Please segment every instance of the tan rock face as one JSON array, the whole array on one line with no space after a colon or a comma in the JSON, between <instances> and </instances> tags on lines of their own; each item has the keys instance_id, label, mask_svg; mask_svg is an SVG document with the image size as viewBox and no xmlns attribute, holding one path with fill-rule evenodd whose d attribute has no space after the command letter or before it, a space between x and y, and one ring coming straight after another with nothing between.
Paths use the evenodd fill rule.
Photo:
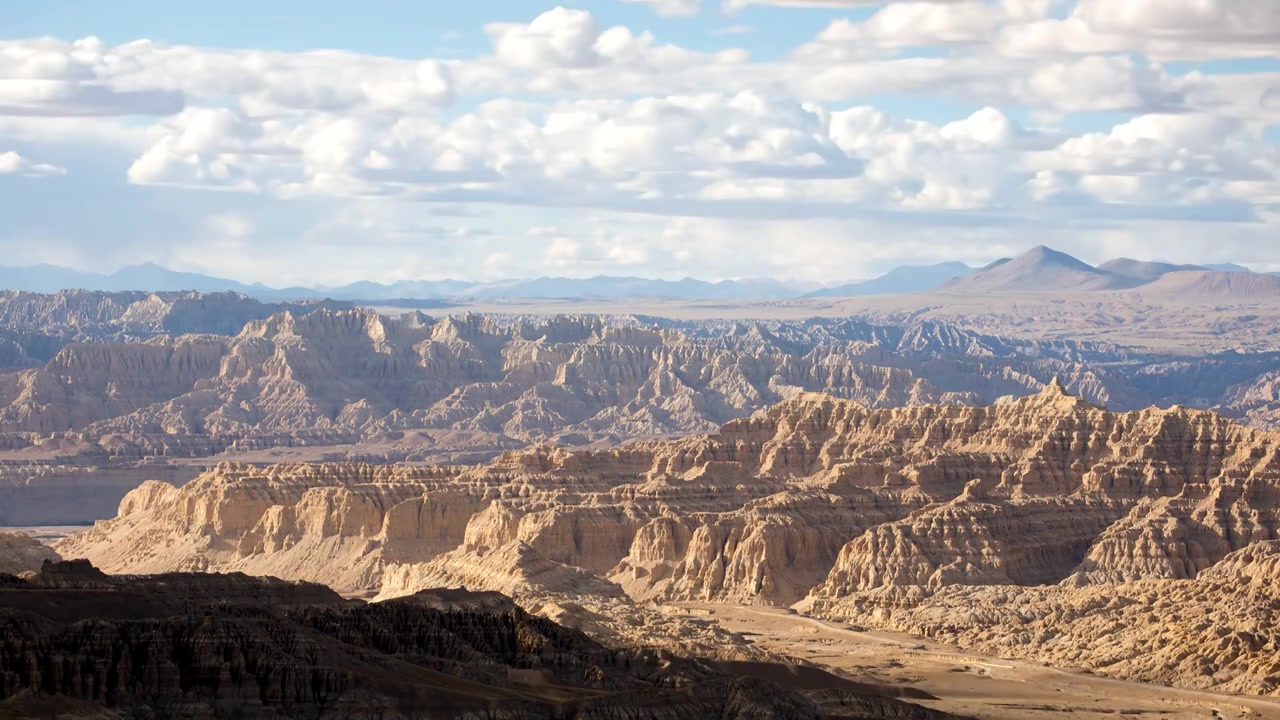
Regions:
<instances>
[{"instance_id":1,"label":"tan rock face","mask_svg":"<svg viewBox=\"0 0 1280 720\"><path fill-rule=\"evenodd\" d=\"M1195 623L1269 594L1280 521L1280 436L1236 425L1210 413L1180 409L1111 414L1050 386L1038 395L982 408L939 406L873 410L852 401L805 393L750 418L728 422L717 434L586 452L545 446L505 453L487 466L451 467L344 464L222 465L180 489L146 483L122 502L119 515L59 544L62 555L88 558L110 573L225 570L323 582L349 594L396 596L439 584L502 591L547 615L605 636L674 636L699 653L718 644L715 631L666 618L648 603L687 600L796 606L814 613L924 633L962 643L1002 649L1017 636L1053 658L1133 677L1271 691L1269 676L1252 659L1224 662L1209 681L1186 677L1192 668L1219 661L1189 645L1188 655L1139 653L1157 646L1141 627L1161 622L1150 609L1162 587L1175 588L1187 602L1186 632L1208 644L1208 631ZM1263 626L1268 610L1256 610L1246 629L1255 638L1210 644L1216 654L1247 646L1258 657L1273 640ZM1084 641L1114 621L1137 624L1121 649L1107 641ZM1016 634L1013 626L1023 614L1045 624L1039 635ZM476 337L485 327L460 324L445 328L452 335ZM1073 639L1077 650L1047 640L1054 632ZM1112 667L1106 658L1132 651L1129 662Z\"/></svg>"},{"instance_id":2,"label":"tan rock face","mask_svg":"<svg viewBox=\"0 0 1280 720\"><path fill-rule=\"evenodd\" d=\"M944 394L906 369L878 367L838 353L803 359L781 352L748 355L741 349L715 349L676 332L606 327L601 321L563 318L540 325L499 326L491 318L476 316L435 321L419 314L390 318L359 310L321 310L297 314L288 312L249 322L236 337L186 337L135 344L77 344L66 347L43 367L0 377L0 432L68 432L230 436L234 438L284 432L350 431L358 438L373 432L423 428L493 431L529 440L576 433L634 436L706 430L804 390L825 390L874 405L937 402Z\"/></svg>"},{"instance_id":3,"label":"tan rock face","mask_svg":"<svg viewBox=\"0 0 1280 720\"><path fill-rule=\"evenodd\" d=\"M1153 351L1085 341L1043 341L1001 336L998 322L984 335L958 323L899 316L870 320L847 318L806 321L688 322L631 317L508 317L472 315L439 319L414 312L392 318L342 304L265 304L232 294L65 293L0 293L0 489L35 478L56 486L76 484L84 500L52 515L40 491L6 497L0 511L33 518L11 522L86 522L101 518L130 488L147 479L183 482L192 477L190 459L247 461L262 463L289 460L394 463L484 462L505 451L545 441L577 447L613 446L629 439L681 436L703 432L812 391L874 407L920 407L914 425L927 445L945 415L926 406L975 406L1037 393L1057 374L1074 394L1121 409L1180 403L1218 409L1260 427L1272 427L1280 405L1271 402L1275 358L1262 354L1172 362ZM925 458L914 460L915 482L933 493L953 497L967 480L967 466L1001 460L955 450L931 466ZM783 477L815 462L805 442L773 448L770 471ZM1063 492L1077 482L1068 466L1040 479L1041 492ZM1028 457L1023 484L1043 469ZM188 469L152 470L156 465L186 460ZM1111 478L1124 483L1162 482L1156 477Z\"/></svg>"},{"instance_id":4,"label":"tan rock face","mask_svg":"<svg viewBox=\"0 0 1280 720\"><path fill-rule=\"evenodd\" d=\"M950 587L919 604L888 610L880 608L874 616L850 615L865 621L1012 658L1026 658L1063 667L1089 667L1117 677L1203 689L1261 695L1280 695L1280 563L1280 543L1257 543L1228 556L1193 580L1154 580L1075 587L1067 585L1036 587Z\"/></svg>"}]
</instances>

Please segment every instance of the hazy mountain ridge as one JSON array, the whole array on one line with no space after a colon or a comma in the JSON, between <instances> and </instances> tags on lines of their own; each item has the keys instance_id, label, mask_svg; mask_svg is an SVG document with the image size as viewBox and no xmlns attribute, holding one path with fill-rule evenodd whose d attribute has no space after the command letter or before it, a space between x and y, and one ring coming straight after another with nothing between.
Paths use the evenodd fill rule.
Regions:
<instances>
[{"instance_id":1,"label":"hazy mountain ridge","mask_svg":"<svg viewBox=\"0 0 1280 720\"><path fill-rule=\"evenodd\" d=\"M72 290L49 294L0 290L0 368L22 368L49 361L63 348L73 343L112 342L137 342L157 337L190 334L235 335L249 322L283 311L304 312L319 308L341 309L351 307L348 303L332 301L314 301L267 303L232 292L205 293L191 292L101 292Z\"/></svg>"},{"instance_id":2,"label":"hazy mountain ridge","mask_svg":"<svg viewBox=\"0 0 1280 720\"><path fill-rule=\"evenodd\" d=\"M424 281L403 281L386 284L369 281L360 281L338 287L303 287L273 288L259 283L251 284L201 274L175 271L153 264L144 264L124 268L111 274L87 272L47 265L22 268L0 267L0 289L50 294L75 289L97 292L124 292L128 291L165 292L237 293L262 300L424 300L518 298L628 299L633 298L730 300L767 299L798 297L809 291L809 284L791 284L771 279L707 281L690 278L675 281L634 277L600 276L589 278L544 277L487 282L454 280Z\"/></svg>"},{"instance_id":3,"label":"hazy mountain ridge","mask_svg":"<svg viewBox=\"0 0 1280 720\"><path fill-rule=\"evenodd\" d=\"M1232 269L1217 270L1195 265L1180 265L1123 258L1107 262L1095 267L1069 255L1040 245L1017 257L997 261L971 274L953 279L937 288L944 292L969 294L984 293L1087 293L1126 291L1156 295L1177 295L1181 297L1280 297L1280 278L1265 274L1234 270L1237 266L1218 266Z\"/></svg>"},{"instance_id":4,"label":"hazy mountain ridge","mask_svg":"<svg viewBox=\"0 0 1280 720\"><path fill-rule=\"evenodd\" d=\"M156 292L192 291L210 293L233 292L264 300L425 301L477 301L514 298L623 300L644 299L751 301L909 294L941 289L951 292L1054 292L1135 289L1173 272L1252 273L1248 268L1237 264L1183 265L1121 258L1094 267L1066 254L1041 246L1018 257L1000 260L978 270L960 262L898 267L875 278L814 289L813 284L764 278L710 281L691 278L668 280L603 275L589 278L543 277L495 281L435 280L409 280L390 283L360 281L341 286L272 288L259 283L250 284L196 273L173 271L152 263L126 267L108 275L45 265L24 268L0 267L0 288L45 293L76 289L105 292L141 291Z\"/></svg>"},{"instance_id":5,"label":"hazy mountain ridge","mask_svg":"<svg viewBox=\"0 0 1280 720\"><path fill-rule=\"evenodd\" d=\"M951 262L925 266L913 266L897 268L882 276L869 280L818 290L804 296L812 298L889 294L907 294L927 291L938 287L955 278L966 276L975 270L964 263Z\"/></svg>"}]
</instances>

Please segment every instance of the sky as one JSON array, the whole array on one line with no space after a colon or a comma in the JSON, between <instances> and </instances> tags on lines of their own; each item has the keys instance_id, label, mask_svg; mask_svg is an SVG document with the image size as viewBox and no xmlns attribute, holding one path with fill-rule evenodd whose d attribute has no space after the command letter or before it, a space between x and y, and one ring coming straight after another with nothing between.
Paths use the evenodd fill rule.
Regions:
<instances>
[{"instance_id":1,"label":"sky","mask_svg":"<svg viewBox=\"0 0 1280 720\"><path fill-rule=\"evenodd\" d=\"M959 260L979 265L1044 243L1095 263L1121 256L1192 263L1233 262L1280 271L1280 2L1271 0L585 0L564 6L532 0L472 0L463 4L412 0L190 0L51 0L0 4L0 265L48 263L103 272L142 262L275 286L417 279L611 275L710 279L760 277L834 283L880 274L896 266Z\"/></svg>"}]
</instances>

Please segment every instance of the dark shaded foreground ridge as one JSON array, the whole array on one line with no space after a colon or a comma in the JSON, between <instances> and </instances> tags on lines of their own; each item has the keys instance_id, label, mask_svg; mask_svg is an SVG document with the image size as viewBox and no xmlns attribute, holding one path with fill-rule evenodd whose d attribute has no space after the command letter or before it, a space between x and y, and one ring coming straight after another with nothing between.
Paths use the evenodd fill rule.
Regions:
<instances>
[{"instance_id":1,"label":"dark shaded foreground ridge","mask_svg":"<svg viewBox=\"0 0 1280 720\"><path fill-rule=\"evenodd\" d=\"M469 720L566 719L646 719L947 720L957 717L888 697L891 691L847 681L815 668L721 663L675 657L660 649L609 649L580 633L527 613L502 594L437 589L377 604L348 600L320 585L246 576L178 573L148 576L108 576L84 561L45 562L39 573L0 576L0 718L323 718L465 718Z\"/></svg>"}]
</instances>

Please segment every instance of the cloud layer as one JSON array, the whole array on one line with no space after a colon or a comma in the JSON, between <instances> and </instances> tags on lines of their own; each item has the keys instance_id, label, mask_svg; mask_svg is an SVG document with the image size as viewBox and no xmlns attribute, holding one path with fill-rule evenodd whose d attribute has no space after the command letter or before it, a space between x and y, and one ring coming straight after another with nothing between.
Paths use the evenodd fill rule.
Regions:
<instances>
[{"instance_id":1,"label":"cloud layer","mask_svg":"<svg viewBox=\"0 0 1280 720\"><path fill-rule=\"evenodd\" d=\"M751 33L713 34L698 49L665 42L649 32L605 24L587 11L555 6L521 23L492 23L479 28L488 50L466 58L401 58L336 50L295 52L194 47L147 40L111 45L94 38L0 40L0 189L26 201L0 242L14 257L93 264L153 260L259 280L334 281L417 277L616 273L708 277L775 275L834 281L873 273L897 262L991 259L1055 235L1060 245L1094 259L1126 253L1190 261L1267 260L1264 244L1280 223L1280 52L1280 6L1267 0L963 0L883 3L831 0L730 0L716 9L691 0L658 0L653 10L687 24L715 11L749 23L755 11L828 14L827 26L777 59L757 60ZM95 192L139 216L109 224L121 237L102 237L102 221L48 214L70 192ZM166 229L167 244L140 242L132 224ZM1218 73L1206 61L1237 63Z\"/></svg>"}]
</instances>

